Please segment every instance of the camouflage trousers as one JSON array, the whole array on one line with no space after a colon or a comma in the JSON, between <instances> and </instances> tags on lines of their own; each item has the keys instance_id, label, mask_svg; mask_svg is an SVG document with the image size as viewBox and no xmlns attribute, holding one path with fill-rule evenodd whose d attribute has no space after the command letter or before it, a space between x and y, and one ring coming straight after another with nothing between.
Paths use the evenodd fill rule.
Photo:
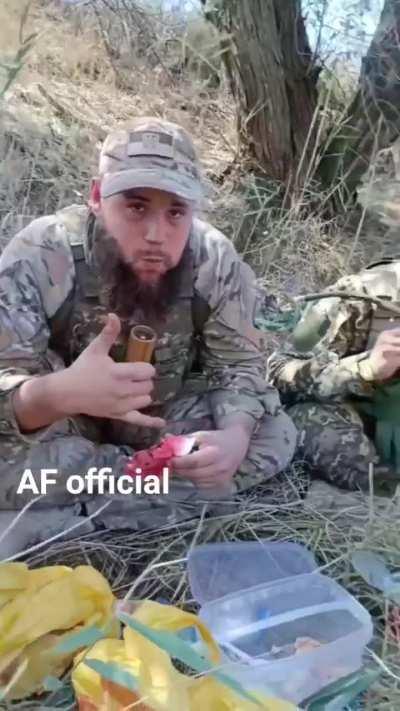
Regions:
<instances>
[{"instance_id":1,"label":"camouflage trousers","mask_svg":"<svg viewBox=\"0 0 400 711\"><path fill-rule=\"evenodd\" d=\"M145 430L137 432L136 447L113 443L100 443L96 437L96 424L86 420L86 436L81 435L84 429L81 418L76 421L61 422L47 430L42 438L31 443L15 438L0 438L0 534L15 518L16 513L36 497L31 491L16 493L23 473L28 468L39 487L41 469L55 469L56 484L49 485L47 495L32 504L0 546L0 559L15 549L20 550L29 533L29 543L48 538L76 523L80 523L79 533L99 527L112 530L126 528L137 530L151 529L198 516L207 501L210 509L217 506L215 495L212 504L189 480L170 476L168 495L81 494L75 497L66 490L66 479L72 475L87 473L90 468L111 467L114 477L122 473L128 457L136 450L149 446L159 434ZM282 471L293 457L296 443L296 430L288 415L283 412L275 416L265 415L254 431L246 457L234 478L233 493L252 487ZM163 434L188 434L196 431L215 429L207 394L203 393L186 394L169 404L163 414L167 424ZM105 504L107 508L89 522L88 517L97 512Z\"/></svg>"},{"instance_id":2,"label":"camouflage trousers","mask_svg":"<svg viewBox=\"0 0 400 711\"><path fill-rule=\"evenodd\" d=\"M381 463L373 442L373 425L370 418L360 416L353 406L346 402L323 403L307 402L294 405L286 410L298 429L298 446L296 457L304 460L313 475L339 487L349 490L369 490L371 464L373 464L374 484L390 491L396 483L400 483L400 477L387 466Z\"/></svg>"}]
</instances>

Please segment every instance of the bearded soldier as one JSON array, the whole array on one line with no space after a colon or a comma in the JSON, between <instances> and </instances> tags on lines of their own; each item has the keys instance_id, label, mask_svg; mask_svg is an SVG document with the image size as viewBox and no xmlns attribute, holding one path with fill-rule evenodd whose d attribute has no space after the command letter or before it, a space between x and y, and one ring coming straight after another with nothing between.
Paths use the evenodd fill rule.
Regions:
<instances>
[{"instance_id":1,"label":"bearded soldier","mask_svg":"<svg viewBox=\"0 0 400 711\"><path fill-rule=\"evenodd\" d=\"M259 483L281 471L293 457L296 435L292 421L282 410L277 390L266 382L264 336L254 325L261 297L253 272L239 257L229 239L195 215L204 192L199 163L190 135L180 126L155 118L142 118L108 135L101 151L98 175L92 181L89 205L72 205L53 215L38 218L16 235L2 253L0 264L0 511L16 512L32 499L32 491L17 492L22 472L29 468L37 479L43 467L56 469L56 482L30 511L57 508L73 518L91 514L102 501L92 495L73 496L65 490L66 479L95 467L111 467L114 475L121 475L130 455L155 443L164 433L196 434L197 451L174 460L169 498L116 497L105 513L95 520L107 526L144 527L176 521L193 511L196 500L218 484L228 484L233 492ZM127 339L133 325L151 326L157 338L153 362L126 363ZM44 517L34 537L50 518Z\"/></svg>"}]
</instances>

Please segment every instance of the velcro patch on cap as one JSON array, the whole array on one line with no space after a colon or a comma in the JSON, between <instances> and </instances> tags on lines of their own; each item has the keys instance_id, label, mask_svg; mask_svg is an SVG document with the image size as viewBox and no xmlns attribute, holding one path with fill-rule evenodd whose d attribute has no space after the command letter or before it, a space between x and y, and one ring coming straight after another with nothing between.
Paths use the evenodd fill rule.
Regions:
<instances>
[{"instance_id":1,"label":"velcro patch on cap","mask_svg":"<svg viewBox=\"0 0 400 711\"><path fill-rule=\"evenodd\" d=\"M173 138L167 134L162 134L158 132L149 132L134 133L130 134L130 139L127 148L127 153L128 157L138 156L142 155L149 156L157 156L170 158L174 158Z\"/></svg>"}]
</instances>

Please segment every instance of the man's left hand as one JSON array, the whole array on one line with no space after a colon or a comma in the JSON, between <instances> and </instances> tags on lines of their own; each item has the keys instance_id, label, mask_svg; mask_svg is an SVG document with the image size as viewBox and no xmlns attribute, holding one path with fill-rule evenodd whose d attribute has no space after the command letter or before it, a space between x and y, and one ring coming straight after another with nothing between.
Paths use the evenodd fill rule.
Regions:
<instances>
[{"instance_id":1,"label":"man's left hand","mask_svg":"<svg viewBox=\"0 0 400 711\"><path fill-rule=\"evenodd\" d=\"M188 455L174 458L171 463L172 473L190 480L201 488L211 488L218 484L222 484L230 482L246 456L250 440L250 436L242 426L233 426L226 429L211 431L204 431L193 433L199 447L198 451Z\"/></svg>"}]
</instances>

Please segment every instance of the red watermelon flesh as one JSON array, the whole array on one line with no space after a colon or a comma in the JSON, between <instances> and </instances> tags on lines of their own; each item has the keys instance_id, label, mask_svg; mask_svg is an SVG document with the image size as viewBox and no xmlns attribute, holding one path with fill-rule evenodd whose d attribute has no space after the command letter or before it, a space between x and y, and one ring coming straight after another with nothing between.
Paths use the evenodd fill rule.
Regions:
<instances>
[{"instance_id":1,"label":"red watermelon flesh","mask_svg":"<svg viewBox=\"0 0 400 711\"><path fill-rule=\"evenodd\" d=\"M165 438L158 444L148 449L136 452L128 461L125 470L125 474L133 477L151 475L162 477L164 467L169 467L171 461L174 457L183 456L190 453L196 443L195 437L191 436L179 435L181 436L169 436ZM135 470L141 469L139 473Z\"/></svg>"}]
</instances>

